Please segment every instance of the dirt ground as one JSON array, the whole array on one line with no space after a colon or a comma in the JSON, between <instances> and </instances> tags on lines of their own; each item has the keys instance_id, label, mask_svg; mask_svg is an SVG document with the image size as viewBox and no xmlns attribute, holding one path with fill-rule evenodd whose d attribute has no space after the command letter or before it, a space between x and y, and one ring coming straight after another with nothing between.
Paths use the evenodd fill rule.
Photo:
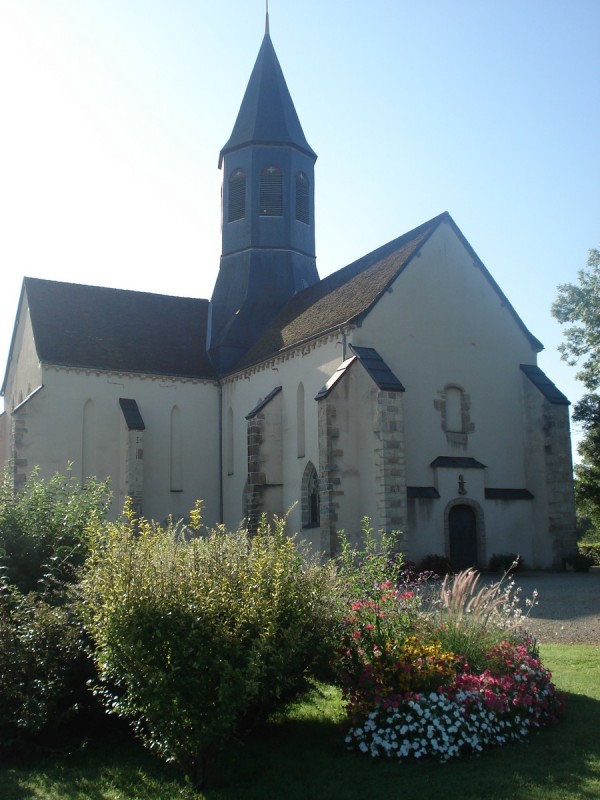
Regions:
<instances>
[{"instance_id":1,"label":"dirt ground","mask_svg":"<svg viewBox=\"0 0 600 800\"><path fill-rule=\"evenodd\" d=\"M535 589L538 593L537 604L533 608L525 625L528 631L541 643L579 643L600 644L600 567L595 567L587 573L561 573L525 572L514 576L515 588L520 588L522 601L527 597L531 598Z\"/></svg>"}]
</instances>

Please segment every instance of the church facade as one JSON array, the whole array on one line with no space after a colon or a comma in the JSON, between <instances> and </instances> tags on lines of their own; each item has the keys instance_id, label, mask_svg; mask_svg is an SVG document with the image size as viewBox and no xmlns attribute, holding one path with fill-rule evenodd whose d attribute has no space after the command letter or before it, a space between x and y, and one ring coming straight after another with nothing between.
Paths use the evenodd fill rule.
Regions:
<instances>
[{"instance_id":1,"label":"church facade","mask_svg":"<svg viewBox=\"0 0 600 800\"><path fill-rule=\"evenodd\" d=\"M433 553L449 557L455 566L486 565L493 553L519 553L530 567L553 568L574 547L575 521L568 401L536 365L541 343L531 334L448 213L441 214L320 281L316 267L314 201L314 152L305 138L267 29L231 135L220 155L223 178L222 257L212 300L175 297L29 278L24 279L2 391L6 410L0 417L0 462L10 464L17 488L36 465L44 477L63 471L70 462L75 475L112 478L115 517L128 496L143 515L158 520L185 517L197 497L205 501L205 522L255 526L261 513L289 514L288 525L317 552L334 554L340 529L357 538L365 515L376 529L402 531L402 548L412 561Z\"/></svg>"}]
</instances>

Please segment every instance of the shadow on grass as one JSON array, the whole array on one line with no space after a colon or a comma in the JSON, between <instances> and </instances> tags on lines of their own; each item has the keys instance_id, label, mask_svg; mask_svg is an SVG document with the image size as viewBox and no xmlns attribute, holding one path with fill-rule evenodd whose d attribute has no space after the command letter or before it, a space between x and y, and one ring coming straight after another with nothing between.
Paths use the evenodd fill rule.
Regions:
<instances>
[{"instance_id":1,"label":"shadow on grass","mask_svg":"<svg viewBox=\"0 0 600 800\"><path fill-rule=\"evenodd\" d=\"M478 757L461 759L442 765L436 762L406 763L375 761L345 752L342 727L331 720L294 719L271 723L242 743L234 746L222 754L209 773L209 785L204 793L196 792L173 770L157 760L128 738L99 741L66 755L27 765L0 766L0 797L4 800L147 800L201 799L210 800L355 800L376 797L383 792L413 796L443 797L447 800L480 800L483 796L492 800L561 800L600 796L600 740L596 733L600 724L600 702L582 695L567 695L567 715L559 725L543 730L528 742L491 750Z\"/></svg>"},{"instance_id":2,"label":"shadow on grass","mask_svg":"<svg viewBox=\"0 0 600 800\"><path fill-rule=\"evenodd\" d=\"M480 756L461 759L442 764L433 761L402 763L379 761L351 754L343 749L343 729L330 722L289 721L280 727L272 726L262 732L260 737L228 753L215 768L205 795L208 800L259 800L284 797L289 800L363 800L401 789L403 796L418 796L443 797L447 800L479 800L484 797L494 800L525 800L531 798L576 798L600 796L600 742L596 733L600 724L600 702L584 696L568 695L568 712L559 725L544 729L528 742L490 750Z\"/></svg>"}]
</instances>

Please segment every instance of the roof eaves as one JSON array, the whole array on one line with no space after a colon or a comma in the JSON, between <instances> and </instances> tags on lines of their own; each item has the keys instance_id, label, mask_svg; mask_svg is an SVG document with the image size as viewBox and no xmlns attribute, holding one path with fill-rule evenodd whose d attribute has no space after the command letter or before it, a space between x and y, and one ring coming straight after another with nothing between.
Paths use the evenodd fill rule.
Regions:
<instances>
[{"instance_id":1,"label":"roof eaves","mask_svg":"<svg viewBox=\"0 0 600 800\"><path fill-rule=\"evenodd\" d=\"M267 394L265 398L258 403L246 416L245 419L249 420L256 416L262 409L266 407L271 400L282 391L282 386L277 386Z\"/></svg>"},{"instance_id":2,"label":"roof eaves","mask_svg":"<svg viewBox=\"0 0 600 800\"><path fill-rule=\"evenodd\" d=\"M22 306L22 302L25 294L25 286L26 278L24 278L22 284L17 309L18 309L13 328L7 359L3 381L0 391L0 396L4 397L8 380L8 375L13 354L17 331L20 311Z\"/></svg>"},{"instance_id":3,"label":"roof eaves","mask_svg":"<svg viewBox=\"0 0 600 800\"><path fill-rule=\"evenodd\" d=\"M520 369L529 379L533 384L544 396L550 403L557 405L570 405L570 401L556 386L537 365L521 364Z\"/></svg>"},{"instance_id":4,"label":"roof eaves","mask_svg":"<svg viewBox=\"0 0 600 800\"><path fill-rule=\"evenodd\" d=\"M374 348L360 347L350 344L350 348L355 354L369 375L381 391L389 391L404 392L405 388L379 354Z\"/></svg>"},{"instance_id":5,"label":"roof eaves","mask_svg":"<svg viewBox=\"0 0 600 800\"><path fill-rule=\"evenodd\" d=\"M472 469L485 469L487 466L471 457L457 456L439 456L432 461L430 466L434 468L449 468Z\"/></svg>"},{"instance_id":6,"label":"roof eaves","mask_svg":"<svg viewBox=\"0 0 600 800\"><path fill-rule=\"evenodd\" d=\"M342 363L320 391L315 395L315 400L321 400L327 397L336 385L342 378L354 362L358 360L358 356L354 355Z\"/></svg>"}]
</instances>

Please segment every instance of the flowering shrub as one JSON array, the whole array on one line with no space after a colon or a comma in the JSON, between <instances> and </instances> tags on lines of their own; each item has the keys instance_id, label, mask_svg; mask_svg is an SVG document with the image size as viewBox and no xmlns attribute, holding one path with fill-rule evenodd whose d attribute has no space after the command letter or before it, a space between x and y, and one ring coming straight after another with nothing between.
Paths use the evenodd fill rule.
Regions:
<instances>
[{"instance_id":1,"label":"flowering shrub","mask_svg":"<svg viewBox=\"0 0 600 800\"><path fill-rule=\"evenodd\" d=\"M563 700L551 680L551 673L544 668L539 659L530 655L524 646L503 642L488 653L490 668L477 676L466 672L458 676L454 686L456 690L476 691L484 700L488 708L506 716L518 715L527 720L527 726L538 727L557 722L563 710Z\"/></svg>"},{"instance_id":2,"label":"flowering shrub","mask_svg":"<svg viewBox=\"0 0 600 800\"><path fill-rule=\"evenodd\" d=\"M338 662L351 727L345 740L349 748L375 757L416 758L432 756L444 761L468 752L479 752L487 747L522 739L532 730L558 721L564 704L537 656L536 645L524 628L525 618L537 599L525 600L525 615L518 590L504 575L500 581L479 586L480 575L472 568L440 581L430 574L421 577L408 565L394 571L393 581L385 580L385 554L359 561L350 586L355 593L342 624ZM370 528L365 524L367 546L372 550L374 541Z\"/></svg>"},{"instance_id":3,"label":"flowering shrub","mask_svg":"<svg viewBox=\"0 0 600 800\"><path fill-rule=\"evenodd\" d=\"M485 748L523 739L535 728L557 722L563 710L563 701L551 681L550 673L521 646L504 642L489 653L490 669L479 675L465 671L458 676L453 684L425 694L409 692L402 697L384 700L371 711L362 723L351 728L346 737L347 747L375 757L386 756L400 759L434 757L443 762L469 752L480 752Z\"/></svg>"},{"instance_id":4,"label":"flowering shrub","mask_svg":"<svg viewBox=\"0 0 600 800\"><path fill-rule=\"evenodd\" d=\"M345 618L340 644L339 664L348 714L357 720L383 700L405 692L429 689L451 681L460 665L457 657L443 650L439 642L421 640L412 633L419 607L419 598L414 591L397 589L388 581L380 584L377 599L354 601L351 606L352 614Z\"/></svg>"}]
</instances>

